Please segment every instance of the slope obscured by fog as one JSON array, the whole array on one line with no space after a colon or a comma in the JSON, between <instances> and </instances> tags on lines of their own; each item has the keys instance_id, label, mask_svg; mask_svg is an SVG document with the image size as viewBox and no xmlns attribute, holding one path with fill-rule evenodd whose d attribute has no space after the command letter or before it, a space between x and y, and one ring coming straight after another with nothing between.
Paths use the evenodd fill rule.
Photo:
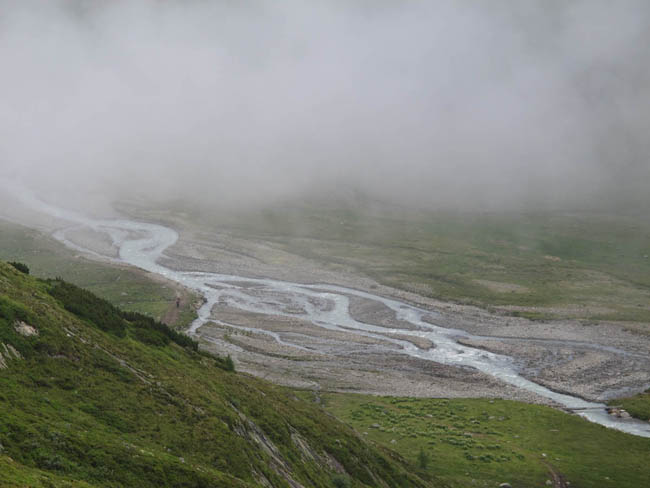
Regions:
<instances>
[{"instance_id":1,"label":"slope obscured by fog","mask_svg":"<svg viewBox=\"0 0 650 488\"><path fill-rule=\"evenodd\" d=\"M648 132L650 127L650 3L643 1L368 1L355 0L326 2L80 1L24 2L0 1L0 175L23 179L54 197L79 202L100 196L107 199L136 195L164 199L184 198L216 205L258 204L316 193L335 195L343 188L406 204L502 208L514 206L645 205L650 173Z\"/></svg>"}]
</instances>

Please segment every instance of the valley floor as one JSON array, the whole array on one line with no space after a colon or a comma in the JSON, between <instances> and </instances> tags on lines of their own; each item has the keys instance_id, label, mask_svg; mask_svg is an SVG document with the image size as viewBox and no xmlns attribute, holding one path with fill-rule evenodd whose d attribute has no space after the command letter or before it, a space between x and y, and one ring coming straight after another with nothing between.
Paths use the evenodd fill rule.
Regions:
<instances>
[{"instance_id":1,"label":"valley floor","mask_svg":"<svg viewBox=\"0 0 650 488\"><path fill-rule=\"evenodd\" d=\"M271 239L225 230L217 232L198 226L191 220L168 214L159 215L135 212L134 217L164 221L178 229L181 237L178 243L166 252L165 266L175 269L204 271L294 282L336 284L411 303L432 311L430 322L471 334L473 339L458 339L461 343L512 357L526 377L549 388L591 400L603 401L650 388L650 338L646 323L560 319L532 320L474 306L441 301L381 283L350 266L333 261L317 260L291 252ZM549 404L548 400L513 387L470 368L460 368L409 357L396 344L349 332L344 334L308 324L298 317L284 317L254 314L219 303L211 311L216 321L200 329L206 348L221 352L228 351L238 363L240 369L285 385L318 389L390 395L433 397L497 397ZM386 326L386 339L405 339L423 350L432 346L426 341L400 335L400 328L410 326L396 317L393 311L379 303L357 297L349 297L351 314L355 320ZM298 344L300 349L284 343Z\"/></svg>"},{"instance_id":2,"label":"valley floor","mask_svg":"<svg viewBox=\"0 0 650 488\"><path fill-rule=\"evenodd\" d=\"M172 269L204 271L294 282L336 284L413 304L431 311L430 323L473 335L472 339L459 337L460 343L511 357L524 376L551 389L591 400L602 401L642 391L650 387L650 339L646 323L592 322L576 319L532 320L474 306L442 301L380 283L351 266L332 261L316 260L290 251L272 239L225 230L216 233L180 214L130 209L133 218L148 221L161 221L179 230L180 240L166 252L161 263ZM387 331L373 338L350 331L343 333L315 326L296 316L259 315L218 302L212 310L214 320L199 329L205 349L232 355L239 369L287 386L386 395L429 397L496 397L548 404L549 400L506 384L474 369L447 365L407 356L394 340L402 340L424 351L433 346L427 340L399 333L411 325L397 318L394 311L378 302L350 296L350 313L357 321L384 326ZM112 272L114 265L97 266L61 248L60 244L52 242L43 250L36 232L29 239L14 237L21 233L14 228L13 248L24 247L27 241L36 255L27 259L39 269L56 266L55 273L87 286L115 302L147 312L147 303L156 303L158 316L175 321L175 296L181 296L181 322L187 323L193 295L159 279L154 286L134 285L133 271ZM66 235L72 242L114 257L118 251L92 231L79 230ZM97 285L95 276L106 276L105 283ZM129 305L133 293L142 301Z\"/></svg>"},{"instance_id":3,"label":"valley floor","mask_svg":"<svg viewBox=\"0 0 650 488\"><path fill-rule=\"evenodd\" d=\"M619 486L635 486L648 470L639 459L647 459L648 440L629 436L544 407L511 402L550 404L549 400L521 390L471 368L452 366L406 356L398 340L424 351L434 346L426 338L407 336L413 327L380 303L349 294L351 316L356 320L386 327L379 337L369 337L351 330L343 333L315 326L294 315L276 316L247 312L220 301L211 311L212 320L199 329L203 348L232 356L239 370L280 384L308 390L297 394L320 404L374 443L397 451L417 466L420 450L431 461L429 469L454 486L489 486L501 481L516 481L518 486L536 486L548 479L556 486L564 479L580 481L582 486L600 486L601 482ZM158 215L133 210L133 219L160 221L179 230L181 237L160 262L172 269L215 272L253 278L263 277L302 283L336 284L413 304L431 311L429 322L458 331L459 343L512 357L525 377L550 388L592 400L602 401L645 390L650 384L650 339L646 322L589 321L572 318L534 320L476 306L433 299L415 291L386 285L342 262L317 260L291 251L273 240L229 231L215 232L173 214ZM147 309L148 297L155 298L158 315L174 318L175 296L180 293L183 316L175 318L186 324L193 295L160 280L152 287L142 286L137 277L124 270L116 274L104 271L102 287L114 302L126 298L116 291L126 288L141 300L130 305ZM80 276L94 276L94 266L113 270L115 265L64 253L57 258L58 268L68 273L90 265ZM99 242L93 234L78 232L67 236L82 246L102 246L103 253L114 253L110 243ZM44 235L31 233L34 254L22 260L46 270L52 257L44 258L37 243ZM255 286L239 282L244 293L255 294ZM17 251L26 244L24 236L13 243ZM635 445L635 453L623 454L630 441ZM60 252L60 244L50 241L48 249ZM10 232L1 233L6 252L11 247L4 244ZM14 237L24 231L12 227ZM609 456L611 447L619 454Z\"/></svg>"}]
</instances>

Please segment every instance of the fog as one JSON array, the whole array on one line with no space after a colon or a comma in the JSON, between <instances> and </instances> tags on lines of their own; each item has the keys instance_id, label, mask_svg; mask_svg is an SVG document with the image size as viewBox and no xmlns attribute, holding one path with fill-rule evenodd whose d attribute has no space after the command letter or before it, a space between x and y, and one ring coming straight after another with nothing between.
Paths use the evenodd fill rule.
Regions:
<instances>
[{"instance_id":1,"label":"fog","mask_svg":"<svg viewBox=\"0 0 650 488\"><path fill-rule=\"evenodd\" d=\"M19 179L54 198L75 201L140 197L162 200L183 199L218 206L264 205L279 200L356 192L407 205L495 208L647 205L647 187L650 180L650 4L645 0L470 1L176 1L0 1L0 177Z\"/></svg>"}]
</instances>

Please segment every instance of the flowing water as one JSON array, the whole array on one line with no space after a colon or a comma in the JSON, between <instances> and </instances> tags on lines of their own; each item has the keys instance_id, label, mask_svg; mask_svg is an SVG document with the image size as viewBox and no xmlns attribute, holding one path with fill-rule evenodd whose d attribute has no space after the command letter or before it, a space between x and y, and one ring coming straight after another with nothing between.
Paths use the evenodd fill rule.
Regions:
<instances>
[{"instance_id":1,"label":"flowing water","mask_svg":"<svg viewBox=\"0 0 650 488\"><path fill-rule=\"evenodd\" d=\"M473 338L465 332L434 325L423 319L437 316L434 312L395 300L350 288L326 284L305 284L269 279L257 279L241 276L202 272L190 272L173 270L158 263L164 252L178 240L178 232L161 225L120 219L110 220L95 219L47 204L25 189L17 191L17 185L2 185L30 208L72 224L56 232L52 235L70 248L109 260L126 263L163 276L200 293L206 301L198 311L198 317L188 329L187 334L200 335L200 327L209 321L220 323L210 316L214 305L220 303L245 311L269 315L299 317L319 327L342 332L350 332L389 341L400 346L399 351L407 355L444 364L471 367L509 384L549 399L593 422L639 436L650 437L650 424L633 419L620 419L608 414L604 405L553 391L523 377L518 372L511 358L457 343L457 337ZM412 324L414 330L394 329L357 321L351 315L349 309L349 297L357 297L381 303L393 311L397 319ZM66 238L68 232L82 228L106 234L120 251L118 258L103 255L98 251L84 247ZM423 337L436 345L430 349L420 349L411 342L385 337L387 333ZM303 349L307 348L282 340L277 334L259 329L239 327L244 330L257 331L268 335L283 345Z\"/></svg>"}]
</instances>

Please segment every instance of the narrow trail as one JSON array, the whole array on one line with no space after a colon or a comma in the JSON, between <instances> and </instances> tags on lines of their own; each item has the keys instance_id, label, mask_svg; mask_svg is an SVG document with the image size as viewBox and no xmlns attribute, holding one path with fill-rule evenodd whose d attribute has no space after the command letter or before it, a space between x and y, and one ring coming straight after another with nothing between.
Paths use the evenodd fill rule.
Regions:
<instances>
[{"instance_id":1,"label":"narrow trail","mask_svg":"<svg viewBox=\"0 0 650 488\"><path fill-rule=\"evenodd\" d=\"M546 462L544 464L548 467L551 481L551 486L554 488L569 488L570 484L567 481L565 476L554 468L550 463Z\"/></svg>"},{"instance_id":2,"label":"narrow trail","mask_svg":"<svg viewBox=\"0 0 650 488\"><path fill-rule=\"evenodd\" d=\"M177 291L174 299L170 304L165 313L160 321L170 326L176 325L179 321L180 315L185 308L188 304L189 300L188 294Z\"/></svg>"},{"instance_id":3,"label":"narrow trail","mask_svg":"<svg viewBox=\"0 0 650 488\"><path fill-rule=\"evenodd\" d=\"M201 336L200 328L208 322L218 322L212 315L212 309L218 303L247 312L285 317L298 317L318 327L339 332L353 333L387 341L400 347L399 352L417 358L454 366L471 367L506 383L549 399L593 422L639 436L650 437L650 424L632 419L617 419L609 415L604 404L591 402L566 394L558 393L522 377L519 373L512 358L459 343L459 338L474 339L472 335L460 330L451 329L432 324L427 319L438 316L435 312L363 291L330 284L306 284L215 273L181 271L168 268L158 262L168 248L177 242L179 236L174 230L161 225L121 219L109 220L95 219L47 204L26 189L17 190L14 183L7 188L25 205L37 211L71 224L52 234L56 239L73 249L116 262L129 264L160 275L202 295L205 301L198 311L198 317L187 330L187 334ZM410 323L413 327L409 330L365 323L354 319L350 312L350 297L357 297L380 303L394 312L397 321ZM87 248L66 238L66 233L81 226L107 235L119 252L118 258L103 255L95 250ZM431 349L420 349L412 342L389 337L389 334L424 338L436 345ZM273 336L278 341L282 340L278 335L259 329L247 329ZM282 345L302 348L285 340ZM169 310L170 318L174 318L174 310Z\"/></svg>"}]
</instances>

